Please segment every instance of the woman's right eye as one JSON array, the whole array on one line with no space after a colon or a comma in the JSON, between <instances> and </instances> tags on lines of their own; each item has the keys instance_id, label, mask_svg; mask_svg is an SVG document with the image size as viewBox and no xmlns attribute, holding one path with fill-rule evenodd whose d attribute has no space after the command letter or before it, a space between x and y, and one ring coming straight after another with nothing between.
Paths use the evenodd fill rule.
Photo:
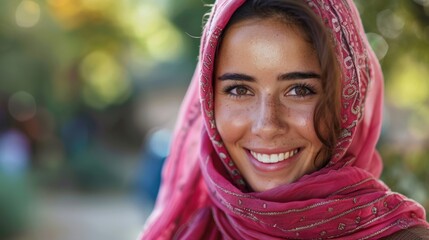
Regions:
<instances>
[{"instance_id":1,"label":"woman's right eye","mask_svg":"<svg viewBox=\"0 0 429 240\"><path fill-rule=\"evenodd\" d=\"M244 96L247 95L252 95L251 91L246 87L244 86L230 86L225 89L225 92L233 96L238 97Z\"/></svg>"}]
</instances>

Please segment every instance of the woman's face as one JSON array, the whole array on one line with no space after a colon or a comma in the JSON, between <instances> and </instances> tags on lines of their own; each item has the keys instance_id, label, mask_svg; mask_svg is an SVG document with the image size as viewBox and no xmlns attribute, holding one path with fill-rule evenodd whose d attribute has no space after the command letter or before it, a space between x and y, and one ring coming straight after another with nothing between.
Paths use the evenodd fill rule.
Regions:
<instances>
[{"instance_id":1,"label":"woman's face","mask_svg":"<svg viewBox=\"0 0 429 240\"><path fill-rule=\"evenodd\" d=\"M291 183L305 174L316 170L315 159L322 146L315 132L313 121L314 109L323 93L320 75L321 70L316 53L299 28L276 19L252 19L239 22L230 26L224 36L217 56L215 74L215 118L217 127L221 137L230 155L247 182L254 191L264 191L284 184Z\"/></svg>"}]
</instances>

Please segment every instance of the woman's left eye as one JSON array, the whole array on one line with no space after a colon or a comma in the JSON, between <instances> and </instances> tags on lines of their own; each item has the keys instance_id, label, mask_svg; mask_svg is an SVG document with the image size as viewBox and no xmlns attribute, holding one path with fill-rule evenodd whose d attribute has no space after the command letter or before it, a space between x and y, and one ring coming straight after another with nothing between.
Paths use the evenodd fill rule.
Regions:
<instances>
[{"instance_id":1,"label":"woman's left eye","mask_svg":"<svg viewBox=\"0 0 429 240\"><path fill-rule=\"evenodd\" d=\"M285 94L287 95L285 96L290 96L305 97L309 95L312 95L316 93L313 87L306 84L303 84L295 86Z\"/></svg>"}]
</instances>

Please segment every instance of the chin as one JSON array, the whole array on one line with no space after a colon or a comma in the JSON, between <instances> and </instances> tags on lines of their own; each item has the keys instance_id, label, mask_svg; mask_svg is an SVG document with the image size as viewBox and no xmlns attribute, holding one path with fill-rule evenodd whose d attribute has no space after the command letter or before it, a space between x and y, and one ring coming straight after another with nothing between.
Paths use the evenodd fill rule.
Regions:
<instances>
[{"instance_id":1,"label":"chin","mask_svg":"<svg viewBox=\"0 0 429 240\"><path fill-rule=\"evenodd\" d=\"M294 181L292 180L288 181L283 181L279 182L273 181L275 182L267 182L264 184L259 183L255 184L249 183L253 191L258 192L262 192L266 191L282 186L290 183Z\"/></svg>"}]
</instances>

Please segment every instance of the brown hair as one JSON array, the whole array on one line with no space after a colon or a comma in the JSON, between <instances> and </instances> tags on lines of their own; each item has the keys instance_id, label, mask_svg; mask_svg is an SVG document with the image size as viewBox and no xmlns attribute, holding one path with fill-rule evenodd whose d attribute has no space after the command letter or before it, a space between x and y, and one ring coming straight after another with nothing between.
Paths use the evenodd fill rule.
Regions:
<instances>
[{"instance_id":1,"label":"brown hair","mask_svg":"<svg viewBox=\"0 0 429 240\"><path fill-rule=\"evenodd\" d=\"M316 167L320 168L326 165L333 153L340 131L340 107L341 103L340 92L340 74L339 65L335 56L333 45L334 44L329 35L328 31L321 21L321 19L306 5L300 1L292 0L249 0L244 3L232 16L224 30L224 34L230 26L241 21L257 18L275 18L283 21L287 24L294 25L301 29L304 34L306 39L313 47L317 54L321 68L321 75L323 92L322 96L315 109L314 116L314 126L317 136L324 146L317 156L314 163Z\"/></svg>"}]
</instances>

